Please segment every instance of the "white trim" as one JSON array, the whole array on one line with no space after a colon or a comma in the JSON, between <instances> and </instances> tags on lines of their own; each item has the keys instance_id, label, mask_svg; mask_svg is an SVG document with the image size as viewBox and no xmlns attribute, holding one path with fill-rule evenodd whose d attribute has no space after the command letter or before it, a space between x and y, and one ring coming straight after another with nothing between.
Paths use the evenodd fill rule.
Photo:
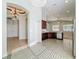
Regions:
<instances>
[{"instance_id":1,"label":"white trim","mask_svg":"<svg viewBox=\"0 0 79 59\"><path fill-rule=\"evenodd\" d=\"M36 42L38 41L36 41L32 43L28 46L30 47L38 43Z\"/></svg>"}]
</instances>

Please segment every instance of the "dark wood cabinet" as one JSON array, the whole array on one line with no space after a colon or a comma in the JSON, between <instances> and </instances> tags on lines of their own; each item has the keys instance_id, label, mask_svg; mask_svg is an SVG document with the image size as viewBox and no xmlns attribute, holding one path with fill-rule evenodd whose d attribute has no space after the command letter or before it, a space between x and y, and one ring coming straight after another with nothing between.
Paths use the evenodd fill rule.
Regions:
<instances>
[{"instance_id":1,"label":"dark wood cabinet","mask_svg":"<svg viewBox=\"0 0 79 59\"><path fill-rule=\"evenodd\" d=\"M46 21L42 20L42 29L46 29L47 27Z\"/></svg>"},{"instance_id":2,"label":"dark wood cabinet","mask_svg":"<svg viewBox=\"0 0 79 59\"><path fill-rule=\"evenodd\" d=\"M56 40L57 36L57 33L53 32L49 32L48 34L48 38L55 38Z\"/></svg>"},{"instance_id":3,"label":"dark wood cabinet","mask_svg":"<svg viewBox=\"0 0 79 59\"><path fill-rule=\"evenodd\" d=\"M49 39L56 39L57 37L57 33L53 32L50 32L46 33L42 33L42 40Z\"/></svg>"},{"instance_id":4,"label":"dark wood cabinet","mask_svg":"<svg viewBox=\"0 0 79 59\"><path fill-rule=\"evenodd\" d=\"M42 40L44 40L48 38L48 33L42 33Z\"/></svg>"}]
</instances>

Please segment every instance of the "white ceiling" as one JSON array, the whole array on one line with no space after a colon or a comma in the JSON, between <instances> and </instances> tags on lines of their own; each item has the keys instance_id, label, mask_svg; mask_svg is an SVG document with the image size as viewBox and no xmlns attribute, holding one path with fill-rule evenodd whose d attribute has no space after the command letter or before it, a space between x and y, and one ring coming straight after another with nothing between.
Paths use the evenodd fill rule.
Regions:
<instances>
[{"instance_id":1,"label":"white ceiling","mask_svg":"<svg viewBox=\"0 0 79 59\"><path fill-rule=\"evenodd\" d=\"M62 20L62 19L66 20L70 20L75 18L75 0L48 0L46 5L45 5L43 9L44 9L43 13L45 13L46 19L49 21L56 20ZM45 12L45 11L46 11L47 12Z\"/></svg>"}]
</instances>

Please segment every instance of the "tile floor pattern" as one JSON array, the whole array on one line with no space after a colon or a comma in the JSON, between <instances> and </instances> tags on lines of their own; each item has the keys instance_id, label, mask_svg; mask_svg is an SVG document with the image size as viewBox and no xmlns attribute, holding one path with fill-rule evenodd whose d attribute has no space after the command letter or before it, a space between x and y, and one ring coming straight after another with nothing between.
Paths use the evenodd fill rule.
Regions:
<instances>
[{"instance_id":1,"label":"tile floor pattern","mask_svg":"<svg viewBox=\"0 0 79 59\"><path fill-rule=\"evenodd\" d=\"M11 58L8 59L74 59L74 57L73 57L71 52L71 48L67 47L69 48L63 46L67 46L63 43L63 40L49 39L48 40L44 40L42 43L38 43L35 45L31 47L25 48L24 49L12 54L11 53ZM67 44L71 44L69 42ZM70 45L70 46L71 46L72 45ZM66 48L66 49L65 50L65 48Z\"/></svg>"}]
</instances>

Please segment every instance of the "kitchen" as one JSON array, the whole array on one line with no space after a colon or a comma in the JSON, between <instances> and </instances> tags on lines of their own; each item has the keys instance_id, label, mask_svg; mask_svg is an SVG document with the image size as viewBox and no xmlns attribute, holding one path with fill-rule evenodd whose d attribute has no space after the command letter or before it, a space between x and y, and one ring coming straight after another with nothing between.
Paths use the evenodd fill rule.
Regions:
<instances>
[{"instance_id":1,"label":"kitchen","mask_svg":"<svg viewBox=\"0 0 79 59\"><path fill-rule=\"evenodd\" d=\"M73 22L71 21L66 21L68 20L64 21L48 21L42 20L42 40L49 39L60 39L61 40L70 38L68 39L72 39L72 35L73 27Z\"/></svg>"}]
</instances>

